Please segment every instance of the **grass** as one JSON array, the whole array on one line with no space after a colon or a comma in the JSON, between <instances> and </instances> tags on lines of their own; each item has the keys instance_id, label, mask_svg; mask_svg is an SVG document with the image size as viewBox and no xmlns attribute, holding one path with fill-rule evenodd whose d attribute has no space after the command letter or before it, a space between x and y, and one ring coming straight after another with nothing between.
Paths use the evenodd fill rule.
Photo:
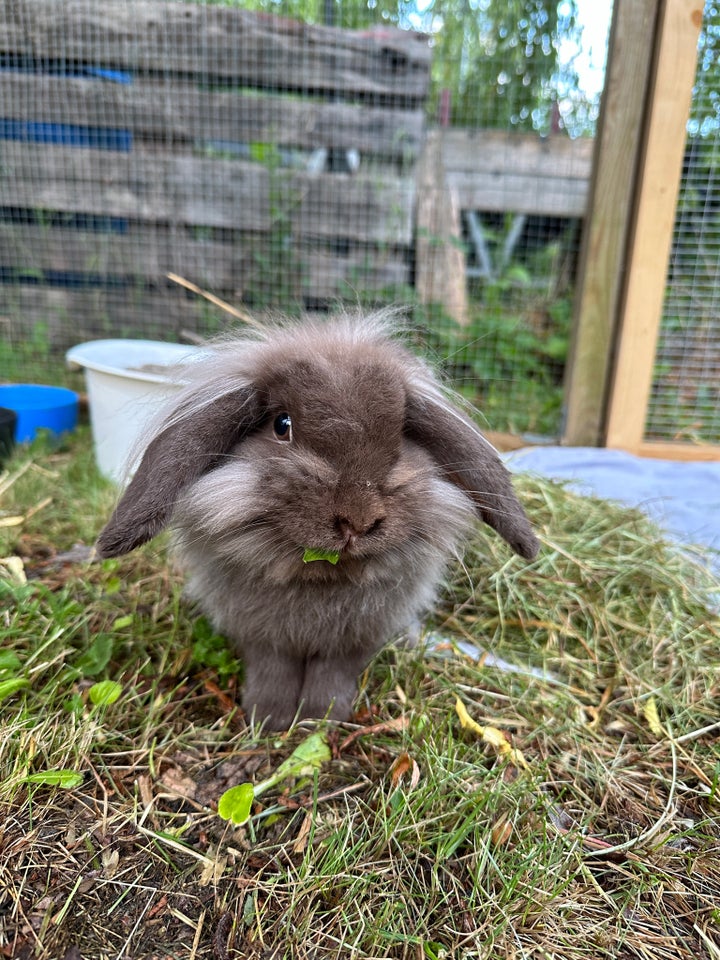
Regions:
<instances>
[{"instance_id":1,"label":"grass","mask_svg":"<svg viewBox=\"0 0 720 960\"><path fill-rule=\"evenodd\" d=\"M233 784L267 778L316 725L304 724L278 738L247 727L236 705L240 666L218 637L181 600L181 576L168 562L162 541L120 561L88 562L87 551L116 495L94 470L88 436L82 431L67 449L20 451L0 488L0 522L24 517L0 528L0 558L18 558L0 569L0 791L0 955L21 958L373 958L717 958L720 954L720 769L718 583L693 559L668 546L644 517L534 478L518 478L518 487L544 541L538 561L525 565L493 536L480 532L450 579L431 626L445 643L416 650L389 649L375 659L363 679L354 723L325 727L333 758L313 774L266 792L247 825L236 827L217 816L217 800ZM520 668L509 672L465 655L458 642L476 644ZM94 702L96 683L109 679L121 686L115 703ZM83 782L67 788L47 782L60 771L78 772ZM463 728L455 706L458 698L480 730Z\"/></svg>"}]
</instances>

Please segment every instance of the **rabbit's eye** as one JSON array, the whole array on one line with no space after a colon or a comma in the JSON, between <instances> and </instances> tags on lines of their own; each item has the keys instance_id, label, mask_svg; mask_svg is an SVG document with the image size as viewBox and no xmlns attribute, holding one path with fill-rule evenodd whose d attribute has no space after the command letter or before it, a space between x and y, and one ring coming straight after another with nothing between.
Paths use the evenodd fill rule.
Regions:
<instances>
[{"instance_id":1,"label":"rabbit's eye","mask_svg":"<svg viewBox=\"0 0 720 960\"><path fill-rule=\"evenodd\" d=\"M276 439L280 441L287 442L292 441L292 421L290 416L287 412L283 412L277 415L273 423L273 428Z\"/></svg>"}]
</instances>

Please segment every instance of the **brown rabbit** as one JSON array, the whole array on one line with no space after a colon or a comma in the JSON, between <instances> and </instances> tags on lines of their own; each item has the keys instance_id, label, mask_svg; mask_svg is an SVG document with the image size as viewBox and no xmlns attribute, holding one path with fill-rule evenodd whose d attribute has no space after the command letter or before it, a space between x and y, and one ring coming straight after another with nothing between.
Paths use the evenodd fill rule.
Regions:
<instances>
[{"instance_id":1,"label":"brown rabbit","mask_svg":"<svg viewBox=\"0 0 720 960\"><path fill-rule=\"evenodd\" d=\"M178 553L189 574L189 594L236 648L245 661L244 708L274 729L285 729L297 717L350 717L358 676L377 649L414 625L433 602L442 574L478 515L525 558L533 559L539 546L500 459L469 418L452 404L428 368L393 337L388 313L370 317L274 326L265 333L219 343L206 360L194 365L191 383L182 391L148 443L140 465L97 543L100 556L109 557L129 552L172 523ZM329 558L303 562L307 549L326 551Z\"/></svg>"}]
</instances>

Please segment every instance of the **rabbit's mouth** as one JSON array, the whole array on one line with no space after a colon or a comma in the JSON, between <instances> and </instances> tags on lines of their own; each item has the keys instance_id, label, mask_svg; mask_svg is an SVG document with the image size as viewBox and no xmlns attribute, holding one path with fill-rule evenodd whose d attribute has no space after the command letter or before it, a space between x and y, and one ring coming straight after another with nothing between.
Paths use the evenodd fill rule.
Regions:
<instances>
[{"instance_id":1,"label":"rabbit's mouth","mask_svg":"<svg viewBox=\"0 0 720 960\"><path fill-rule=\"evenodd\" d=\"M348 581L358 583L376 579L378 566L383 567L382 557L385 553L375 544L371 550L369 543L362 546L356 543L348 543L333 549L320 548L306 549L302 555L302 562L298 564L297 555L293 562L294 576L299 576L305 582L337 582Z\"/></svg>"}]
</instances>

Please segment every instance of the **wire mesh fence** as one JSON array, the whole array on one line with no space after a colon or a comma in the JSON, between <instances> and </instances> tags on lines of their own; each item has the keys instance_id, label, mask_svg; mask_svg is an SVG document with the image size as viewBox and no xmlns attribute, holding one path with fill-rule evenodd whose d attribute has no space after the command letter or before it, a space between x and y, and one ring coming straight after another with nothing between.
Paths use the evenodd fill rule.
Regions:
<instances>
[{"instance_id":1,"label":"wire mesh fence","mask_svg":"<svg viewBox=\"0 0 720 960\"><path fill-rule=\"evenodd\" d=\"M65 380L62 358L67 347L86 339L126 336L173 340L211 336L236 321L194 287L248 312L330 311L337 305L406 304L418 329L417 340L484 410L491 428L557 434L578 246L603 64L609 11L594 35L593 89L577 73L592 44L582 34L573 2L457 3L308 2L210 3L173 0L4 0L0 27L0 380ZM458 214L447 236L417 225L426 188L418 179L430 128L441 130L444 184L432 183L441 206L454 198ZM418 289L423 255L441 242L460 253L451 283L462 295L461 313Z\"/></svg>"},{"instance_id":2,"label":"wire mesh fence","mask_svg":"<svg viewBox=\"0 0 720 960\"><path fill-rule=\"evenodd\" d=\"M646 429L649 439L700 441L720 444L720 93L717 86L717 60L720 49L720 6L712 0L707 0L699 49L697 71L685 153L684 167L674 231L665 302Z\"/></svg>"}]
</instances>

